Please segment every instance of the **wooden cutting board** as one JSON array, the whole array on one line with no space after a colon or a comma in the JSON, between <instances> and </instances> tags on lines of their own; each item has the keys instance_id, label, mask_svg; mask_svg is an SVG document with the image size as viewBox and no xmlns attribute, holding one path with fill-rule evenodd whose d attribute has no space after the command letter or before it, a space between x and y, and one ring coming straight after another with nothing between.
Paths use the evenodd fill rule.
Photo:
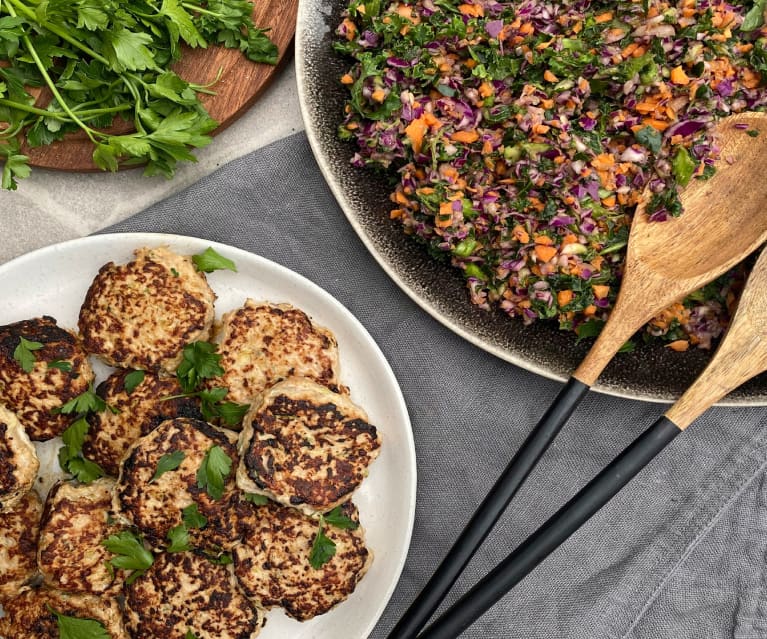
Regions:
<instances>
[{"instance_id":1,"label":"wooden cutting board","mask_svg":"<svg viewBox=\"0 0 767 639\"><path fill-rule=\"evenodd\" d=\"M252 105L267 86L282 63L291 45L295 30L298 0L254 0L254 23L261 28L270 28L269 37L279 47L280 57L277 66L253 63L237 50L214 47L203 49L185 49L182 58L174 67L177 73L188 81L204 85L213 82L221 68L222 74L220 79L212 88L217 94L199 96L212 118L220 123L214 134L224 129ZM53 144L35 148L23 147L23 152L30 157L30 165L68 171L99 171L92 163L93 146L84 133L76 132ZM122 132L132 130L130 126L124 123L114 128Z\"/></svg>"}]
</instances>

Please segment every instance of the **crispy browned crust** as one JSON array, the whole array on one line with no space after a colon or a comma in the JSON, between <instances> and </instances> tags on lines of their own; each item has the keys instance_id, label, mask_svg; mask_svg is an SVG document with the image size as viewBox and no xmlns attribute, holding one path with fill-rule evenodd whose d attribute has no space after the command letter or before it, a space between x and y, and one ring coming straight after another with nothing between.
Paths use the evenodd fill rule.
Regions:
<instances>
[{"instance_id":1,"label":"crispy browned crust","mask_svg":"<svg viewBox=\"0 0 767 639\"><path fill-rule=\"evenodd\" d=\"M309 561L312 545L318 529L318 521L296 510L271 503L265 506L246 505L251 509L251 517L241 519L247 522L242 542L235 547L233 555L235 573L245 593L264 608L281 607L293 618L304 621L328 611L349 596L368 569L373 556L365 546L364 529L344 530L328 525L323 531L336 545L336 554L319 569L312 568ZM342 506L343 513L355 521L359 521L356 506L348 502Z\"/></svg>"},{"instance_id":2,"label":"crispy browned crust","mask_svg":"<svg viewBox=\"0 0 767 639\"><path fill-rule=\"evenodd\" d=\"M36 560L38 535L43 506L36 492L32 490L26 493L16 507L0 515L0 604L18 595L37 574L37 564Z\"/></svg>"},{"instance_id":3,"label":"crispy browned crust","mask_svg":"<svg viewBox=\"0 0 767 639\"><path fill-rule=\"evenodd\" d=\"M111 406L117 408L119 412L107 411L90 414L88 418L90 428L83 447L85 457L97 463L109 474L116 477L119 473L120 463L130 445L140 437L148 433L164 421L177 417L201 418L198 398L178 397L168 400L163 398L174 397L183 392L175 377L162 377L149 371L145 372L144 380L129 395L125 390L125 378L131 371L119 369L97 387L97 394Z\"/></svg>"},{"instance_id":4,"label":"crispy browned crust","mask_svg":"<svg viewBox=\"0 0 767 639\"><path fill-rule=\"evenodd\" d=\"M239 442L241 461L237 476L238 485L244 490L264 494L284 505L296 507L309 514L328 511L347 500L367 475L368 467L378 454L381 442L376 427L368 423L366 414L345 395L336 393L310 380L289 378L268 390L246 416Z\"/></svg>"},{"instance_id":5,"label":"crispy browned crust","mask_svg":"<svg viewBox=\"0 0 767 639\"><path fill-rule=\"evenodd\" d=\"M119 367L174 372L180 362L183 347L190 342L208 339L213 321L215 295L208 285L204 274L195 270L190 258L172 253L166 247L137 249L134 261L124 265L116 265L111 262L102 267L89 288L79 316L79 328L87 351L98 355L108 363Z\"/></svg>"},{"instance_id":6,"label":"crispy browned crust","mask_svg":"<svg viewBox=\"0 0 767 639\"><path fill-rule=\"evenodd\" d=\"M114 524L110 514L114 481L108 478L102 478L88 485L63 482L56 485L48 495L41 526L38 555L38 564L46 585L67 591L100 594L120 585L118 578L122 573L111 569L107 564L115 556L100 543L112 534L117 534L122 528Z\"/></svg>"},{"instance_id":7,"label":"crispy browned crust","mask_svg":"<svg viewBox=\"0 0 767 639\"><path fill-rule=\"evenodd\" d=\"M117 601L113 598L83 594L71 594L43 587L26 591L17 597L4 603L5 617L0 618L0 636L10 639L56 639L59 635L57 619L51 609L63 615L86 619L92 619L101 622L112 639L127 639L128 635L125 630Z\"/></svg>"},{"instance_id":8,"label":"crispy browned crust","mask_svg":"<svg viewBox=\"0 0 767 639\"><path fill-rule=\"evenodd\" d=\"M85 351L75 335L57 326L56 320L51 317L45 316L18 322L0 327L0 401L17 414L31 440L42 441L56 437L67 428L71 420L69 416L52 413L53 410L85 391L93 380L94 376ZM42 349L34 351L35 361L33 370L27 374L13 356L21 337L44 345ZM47 364L57 360L66 361L71 364L71 371L67 372L54 368L49 368Z\"/></svg>"},{"instance_id":9,"label":"crispy browned crust","mask_svg":"<svg viewBox=\"0 0 767 639\"><path fill-rule=\"evenodd\" d=\"M251 639L257 636L264 622L263 613L244 596L235 579L230 566L217 565L204 557L192 552L159 554L150 569L132 584L125 587L127 627L134 639L184 639L190 629L198 639Z\"/></svg>"},{"instance_id":10,"label":"crispy browned crust","mask_svg":"<svg viewBox=\"0 0 767 639\"><path fill-rule=\"evenodd\" d=\"M196 502L199 512L209 520L204 528L190 530L190 542L192 546L211 550L231 548L239 536L236 523L230 515L239 496L234 479L237 465L236 434L195 419L177 418L163 423L147 435L139 439L129 450L123 462L121 472L114 493L114 510L126 523L136 526L155 549L163 549L168 545L167 535L170 529L182 523L182 509ZM232 470L225 483L225 490L221 499L215 500L197 482L197 472L208 450L215 445L220 446L232 460ZM183 451L185 456L178 469L165 473L150 483L161 457L175 451Z\"/></svg>"},{"instance_id":11,"label":"crispy browned crust","mask_svg":"<svg viewBox=\"0 0 767 639\"><path fill-rule=\"evenodd\" d=\"M275 305L265 302L257 302L248 299L243 307L225 314L222 323L219 352L222 356L221 365L225 372L223 376L214 380L216 385L225 386L230 390L227 399L239 403L249 403L269 386L289 376L298 376L312 379L324 385L336 388L338 383L339 365L338 345L335 338L330 331L316 324L301 310L286 304Z\"/></svg>"}]
</instances>

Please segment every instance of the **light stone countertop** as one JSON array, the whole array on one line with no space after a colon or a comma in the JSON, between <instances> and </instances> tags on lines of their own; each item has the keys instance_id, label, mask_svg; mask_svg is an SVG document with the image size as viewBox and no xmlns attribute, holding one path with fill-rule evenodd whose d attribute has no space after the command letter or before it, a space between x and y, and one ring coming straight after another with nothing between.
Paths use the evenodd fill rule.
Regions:
<instances>
[{"instance_id":1,"label":"light stone countertop","mask_svg":"<svg viewBox=\"0 0 767 639\"><path fill-rule=\"evenodd\" d=\"M0 191L0 263L39 247L89 234L113 224L186 187L230 161L304 128L298 104L295 70L292 60L288 60L265 92L248 112L214 139L209 146L196 152L198 163L180 165L175 177L169 181L161 177L143 178L140 169L115 173L67 173L34 168L30 177L20 182L16 192Z\"/></svg>"}]
</instances>

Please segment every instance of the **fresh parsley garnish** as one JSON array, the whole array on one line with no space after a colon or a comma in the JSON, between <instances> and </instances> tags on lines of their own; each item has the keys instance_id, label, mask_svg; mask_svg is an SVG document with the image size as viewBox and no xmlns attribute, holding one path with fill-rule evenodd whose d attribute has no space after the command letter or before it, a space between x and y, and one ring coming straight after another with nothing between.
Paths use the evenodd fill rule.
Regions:
<instances>
[{"instance_id":1,"label":"fresh parsley garnish","mask_svg":"<svg viewBox=\"0 0 767 639\"><path fill-rule=\"evenodd\" d=\"M165 454L160 457L155 472L149 482L150 484L167 472L175 470L181 465L185 457L184 451L177 450L170 453Z\"/></svg>"},{"instance_id":2,"label":"fresh parsley garnish","mask_svg":"<svg viewBox=\"0 0 767 639\"><path fill-rule=\"evenodd\" d=\"M101 542L110 552L117 555L108 562L115 568L134 571L125 582L130 584L150 567L153 563L154 558L151 552L145 548L141 539L129 531L122 531L115 535L112 535Z\"/></svg>"},{"instance_id":3,"label":"fresh parsley garnish","mask_svg":"<svg viewBox=\"0 0 767 639\"><path fill-rule=\"evenodd\" d=\"M228 565L233 563L233 558L231 554L227 553L225 553L218 555L206 555L206 558L212 563L218 565Z\"/></svg>"},{"instance_id":4,"label":"fresh parsley garnish","mask_svg":"<svg viewBox=\"0 0 767 639\"><path fill-rule=\"evenodd\" d=\"M24 372L31 373L34 367L36 359L34 352L43 348L44 346L42 343L28 340L22 336L20 336L20 340L13 353L13 357L19 364Z\"/></svg>"},{"instance_id":5,"label":"fresh parsley garnish","mask_svg":"<svg viewBox=\"0 0 767 639\"><path fill-rule=\"evenodd\" d=\"M56 616L59 635L59 639L111 639L110 635L105 628L102 623L94 619L72 617L61 613L48 605L49 611Z\"/></svg>"},{"instance_id":6,"label":"fresh parsley garnish","mask_svg":"<svg viewBox=\"0 0 767 639\"><path fill-rule=\"evenodd\" d=\"M234 426L240 423L250 407L250 404L241 404L223 401L228 392L228 388L224 387L216 387L209 389L204 389L194 394L201 399L201 411L205 419L209 421L218 418L222 419L224 423L230 426Z\"/></svg>"},{"instance_id":7,"label":"fresh parsley garnish","mask_svg":"<svg viewBox=\"0 0 767 639\"><path fill-rule=\"evenodd\" d=\"M335 555L336 551L336 544L330 538L325 535L325 520L323 515L320 515L317 533L313 542L309 558L310 565L315 569L319 569Z\"/></svg>"},{"instance_id":8,"label":"fresh parsley garnish","mask_svg":"<svg viewBox=\"0 0 767 639\"><path fill-rule=\"evenodd\" d=\"M71 362L64 360L55 360L47 363L47 368L52 368L60 370L64 372L72 372L72 366Z\"/></svg>"},{"instance_id":9,"label":"fresh parsley garnish","mask_svg":"<svg viewBox=\"0 0 767 639\"><path fill-rule=\"evenodd\" d=\"M220 365L221 355L217 353L217 345L207 342L198 341L185 346L183 350L183 359L177 369L177 377L181 386L185 393L190 393L195 391L202 380L220 376L225 372Z\"/></svg>"},{"instance_id":10,"label":"fresh parsley garnish","mask_svg":"<svg viewBox=\"0 0 767 639\"><path fill-rule=\"evenodd\" d=\"M5 125L0 143L1 187L15 190L18 180L30 174L29 157L20 153L23 140L32 147L53 143L72 131L81 131L91 142L93 163L104 170L117 170L120 165L145 164L144 174L172 177L179 162L194 161L193 150L209 144L211 131L217 126L199 99L199 94L212 92L209 87L184 80L170 68L181 57L182 45L201 49L213 44L240 50L249 59L274 65L279 53L265 32L253 24L253 4L247 0L165 0L155 3L108 0L48 0L44 2L0 1L0 55L6 63L0 72L0 121ZM44 87L54 98L40 109L28 88ZM117 116L133 124L133 131L122 133L105 132Z\"/></svg>"},{"instance_id":11,"label":"fresh parsley garnish","mask_svg":"<svg viewBox=\"0 0 767 639\"><path fill-rule=\"evenodd\" d=\"M230 475L232 464L232 460L220 446L214 445L207 451L203 460L196 474L197 484L200 489L205 489L208 494L214 499L218 500L223 496L225 479Z\"/></svg>"},{"instance_id":12,"label":"fresh parsley garnish","mask_svg":"<svg viewBox=\"0 0 767 639\"><path fill-rule=\"evenodd\" d=\"M323 515L325 522L338 528L346 530L355 530L359 527L359 523L346 515L343 511L343 506L339 505L329 512Z\"/></svg>"},{"instance_id":13,"label":"fresh parsley garnish","mask_svg":"<svg viewBox=\"0 0 767 639\"><path fill-rule=\"evenodd\" d=\"M191 256L197 270L202 272L209 273L218 270L230 270L237 273L236 264L231 260L220 255L213 248L209 247L203 253Z\"/></svg>"},{"instance_id":14,"label":"fresh parsley garnish","mask_svg":"<svg viewBox=\"0 0 767 639\"><path fill-rule=\"evenodd\" d=\"M125 376L124 381L124 388L125 392L129 395L142 383L145 378L145 371L141 370L133 370Z\"/></svg>"},{"instance_id":15,"label":"fresh parsley garnish","mask_svg":"<svg viewBox=\"0 0 767 639\"><path fill-rule=\"evenodd\" d=\"M96 394L92 383L87 390L59 407L52 410L55 414L61 413L67 415L73 414L76 415L83 415L92 412L102 412L107 409L107 404L101 397Z\"/></svg>"},{"instance_id":16,"label":"fresh parsley garnish","mask_svg":"<svg viewBox=\"0 0 767 639\"><path fill-rule=\"evenodd\" d=\"M188 629L185 636L185 639L198 639L194 633L193 634L192 630Z\"/></svg>"},{"instance_id":17,"label":"fresh parsley garnish","mask_svg":"<svg viewBox=\"0 0 767 639\"><path fill-rule=\"evenodd\" d=\"M191 550L188 528L183 523L171 528L168 532L167 537L170 543L166 548L167 552L185 552Z\"/></svg>"},{"instance_id":18,"label":"fresh parsley garnish","mask_svg":"<svg viewBox=\"0 0 767 639\"><path fill-rule=\"evenodd\" d=\"M662 136L660 132L651 126L646 126L635 133L635 136L637 141L655 154L659 153L662 145Z\"/></svg>"},{"instance_id":19,"label":"fresh parsley garnish","mask_svg":"<svg viewBox=\"0 0 767 639\"><path fill-rule=\"evenodd\" d=\"M185 526L191 529L201 529L207 525L207 518L199 512L197 503L193 503L182 509L182 518Z\"/></svg>"},{"instance_id":20,"label":"fresh parsley garnish","mask_svg":"<svg viewBox=\"0 0 767 639\"><path fill-rule=\"evenodd\" d=\"M244 493L244 499L249 502L255 505L260 506L268 504L269 499L264 495L253 493Z\"/></svg>"},{"instance_id":21,"label":"fresh parsley garnish","mask_svg":"<svg viewBox=\"0 0 767 639\"><path fill-rule=\"evenodd\" d=\"M90 483L105 475L104 470L96 463L85 458L82 453L82 448L89 429L89 425L85 417L80 417L69 426L61 435L64 445L59 449L58 458L60 467L71 474L82 483Z\"/></svg>"},{"instance_id":22,"label":"fresh parsley garnish","mask_svg":"<svg viewBox=\"0 0 767 639\"><path fill-rule=\"evenodd\" d=\"M170 529L167 536L170 543L166 549L169 552L184 552L192 549L190 542L189 533L189 529L200 529L207 525L207 518L199 513L197 503L193 503L182 509L182 523Z\"/></svg>"},{"instance_id":23,"label":"fresh parsley garnish","mask_svg":"<svg viewBox=\"0 0 767 639\"><path fill-rule=\"evenodd\" d=\"M336 544L325 534L326 524L345 530L354 530L359 527L359 523L346 515L343 511L343 506L339 505L329 512L319 517L318 530L314 539L309 558L309 562L312 567L316 569L320 568L334 556L336 552Z\"/></svg>"}]
</instances>

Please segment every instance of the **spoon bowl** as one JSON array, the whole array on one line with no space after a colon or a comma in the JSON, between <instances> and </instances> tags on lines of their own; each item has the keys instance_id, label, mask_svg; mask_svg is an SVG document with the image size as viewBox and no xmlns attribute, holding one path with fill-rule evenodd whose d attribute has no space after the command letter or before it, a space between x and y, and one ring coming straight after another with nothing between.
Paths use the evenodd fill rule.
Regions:
<instances>
[{"instance_id":1,"label":"spoon bowl","mask_svg":"<svg viewBox=\"0 0 767 639\"><path fill-rule=\"evenodd\" d=\"M589 353L574 373L574 377L589 386L593 385L606 365L625 342L641 327L660 312L733 267L767 240L767 208L763 191L759 187L763 179L763 159L767 150L767 113L744 113L724 118L717 123L716 130L720 153L715 174L708 180L693 180L681 193L682 216L652 223L646 213L647 193L637 208L630 233L622 283L616 302L609 319ZM745 131L759 132L755 138Z\"/></svg>"}]
</instances>

